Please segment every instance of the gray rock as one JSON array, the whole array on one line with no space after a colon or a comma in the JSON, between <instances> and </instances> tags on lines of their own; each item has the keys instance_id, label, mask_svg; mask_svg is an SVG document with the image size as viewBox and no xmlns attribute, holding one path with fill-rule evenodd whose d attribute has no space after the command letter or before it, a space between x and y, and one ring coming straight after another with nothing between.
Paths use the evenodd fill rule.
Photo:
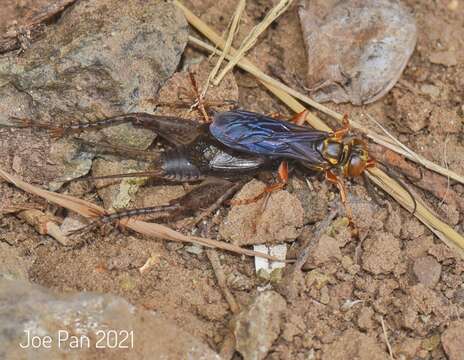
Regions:
<instances>
[{"instance_id":1,"label":"gray rock","mask_svg":"<svg viewBox=\"0 0 464 360\"><path fill-rule=\"evenodd\" d=\"M119 209L127 208L133 199L138 189L147 181L147 177L136 177L134 178L99 180L96 181L97 190L98 194L103 201L105 208L110 209L110 208ZM92 176L102 176L135 172L147 171L149 163L139 162L135 160L117 159L101 159L99 158L93 161L92 172Z\"/></svg>"},{"instance_id":2,"label":"gray rock","mask_svg":"<svg viewBox=\"0 0 464 360\"><path fill-rule=\"evenodd\" d=\"M282 317L287 306L283 297L274 291L266 291L258 295L250 306L238 315L234 331L236 339L236 348L242 355L245 360L257 360L265 357L273 343L277 338L280 332L282 323Z\"/></svg>"},{"instance_id":3,"label":"gray rock","mask_svg":"<svg viewBox=\"0 0 464 360\"><path fill-rule=\"evenodd\" d=\"M163 1L117 0L91 0L78 2L66 11L57 23L48 27L43 38L37 41L19 57L9 56L0 58L0 124L8 124L11 116L56 124L69 124L72 120L82 122L91 121L131 111L153 111L153 99L160 88L176 69L187 40L188 33L186 21L182 14L174 5ZM126 140L130 145L142 148L149 146L154 137L150 131L123 127L124 136L117 130L107 131L106 136L111 144ZM88 164L84 158L85 165L78 161L63 176L67 178L80 176Z\"/></svg>"},{"instance_id":4,"label":"gray rock","mask_svg":"<svg viewBox=\"0 0 464 360\"><path fill-rule=\"evenodd\" d=\"M299 13L308 55L308 86L314 99L321 102L332 101L337 103L348 102L358 105L373 102L385 95L396 83L405 67L415 47L417 34L415 20L411 13L398 0L350 0L337 2L324 0L301 0L301 6Z\"/></svg>"},{"instance_id":5,"label":"gray rock","mask_svg":"<svg viewBox=\"0 0 464 360\"><path fill-rule=\"evenodd\" d=\"M19 254L19 250L15 247L10 246L6 243L0 242L0 279L2 278L28 280L28 273L31 263Z\"/></svg>"},{"instance_id":6,"label":"gray rock","mask_svg":"<svg viewBox=\"0 0 464 360\"><path fill-rule=\"evenodd\" d=\"M440 278L441 272L441 266L439 262L435 258L431 256L424 256L419 258L414 261L413 270L419 282L428 287L434 287L438 282Z\"/></svg>"},{"instance_id":7,"label":"gray rock","mask_svg":"<svg viewBox=\"0 0 464 360\"><path fill-rule=\"evenodd\" d=\"M42 287L19 281L0 279L0 350L0 359L55 359L59 358L80 359L148 359L152 358L163 359L220 359L219 355L212 351L205 343L181 330L174 324L154 313L136 308L117 296L91 293L82 293L62 295L56 295ZM37 341L40 337L42 344L36 348L29 346L22 348L18 344L27 345L27 332ZM110 337L120 345L110 349ZM98 344L101 348L96 347L98 339L103 339ZM73 341L80 338L81 343ZM115 331L111 335L110 330Z\"/></svg>"},{"instance_id":8,"label":"gray rock","mask_svg":"<svg viewBox=\"0 0 464 360\"><path fill-rule=\"evenodd\" d=\"M203 252L203 247L199 245L193 244L194 245L187 246L183 249L189 253L195 255L201 255Z\"/></svg>"},{"instance_id":9,"label":"gray rock","mask_svg":"<svg viewBox=\"0 0 464 360\"><path fill-rule=\"evenodd\" d=\"M55 163L62 165L62 171L60 171L60 177L49 183L49 189L52 191L56 191L66 182L85 175L88 173L91 168L93 159L96 154L83 148L79 144L67 139L60 139L52 144L50 152L50 160Z\"/></svg>"}]
</instances>

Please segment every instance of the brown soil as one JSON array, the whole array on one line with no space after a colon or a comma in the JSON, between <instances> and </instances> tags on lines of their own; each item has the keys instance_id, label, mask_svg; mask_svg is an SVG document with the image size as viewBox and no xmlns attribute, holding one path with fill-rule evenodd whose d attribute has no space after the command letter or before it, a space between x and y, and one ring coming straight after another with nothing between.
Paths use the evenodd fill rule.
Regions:
<instances>
[{"instance_id":1,"label":"brown soil","mask_svg":"<svg viewBox=\"0 0 464 360\"><path fill-rule=\"evenodd\" d=\"M448 344L442 344L439 338L452 322L464 316L464 262L411 215L389 199L392 211L372 203L363 184L355 181L348 186L354 204L355 217L361 231L362 245L347 239L345 224L334 224L331 235L319 242L306 270L293 282L296 296L288 303L285 325L268 358L273 359L310 359L313 353L316 359L375 358L389 358L382 326L383 321L396 359L442 359ZM213 348L218 349L227 333L231 314L218 286L206 253L192 254L182 245L115 232L103 237L96 233L93 240L78 249L65 249L49 238L37 234L31 227L12 215L0 216L0 240L20 250L21 255L30 261L29 276L32 281L62 291L97 291L119 294L134 304L156 310L174 320L184 329L206 340ZM416 49L400 81L386 97L368 106L330 105L333 109L348 113L367 124L366 112L372 115L403 142L425 157L462 174L464 167L463 117L464 75L464 2L451 0L431 1L407 0L417 19L419 37ZM306 57L295 5L261 37L248 58L266 72L303 91ZM44 135L28 132L0 130L0 143L9 152L0 156L0 167L42 186L57 175L46 157L50 140ZM252 259L221 252L221 259L230 289L240 304L248 304L253 297L258 284ZM240 107L255 111L288 113L287 109L246 74L237 70L235 75L239 88ZM183 2L217 31L224 31L236 3L226 0L192 0ZM297 194L312 224L329 214L326 208L312 214L311 201L325 204L338 196L334 188L314 179L313 185L318 194L311 196ZM440 216L463 234L463 210L424 191L416 190L431 204ZM249 1L239 35L243 36L271 8L270 0ZM40 201L0 182L1 205L44 204ZM25 8L34 1L1 1L0 23L9 23L22 15ZM94 200L95 193L77 184L68 190L72 194ZM143 275L138 270L151 255L158 259L152 269ZM297 242L313 234L313 225L307 225ZM33 157L26 160L21 155L26 148L34 148ZM459 197L464 195L464 186L450 184ZM188 49L185 55L186 61L198 56L198 51ZM358 348L357 341L365 345Z\"/></svg>"}]
</instances>

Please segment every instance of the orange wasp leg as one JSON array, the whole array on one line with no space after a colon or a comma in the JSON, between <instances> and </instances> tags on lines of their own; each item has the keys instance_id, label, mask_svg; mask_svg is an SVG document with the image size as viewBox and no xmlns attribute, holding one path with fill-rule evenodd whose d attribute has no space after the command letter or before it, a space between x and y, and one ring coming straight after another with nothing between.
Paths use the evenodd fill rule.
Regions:
<instances>
[{"instance_id":1,"label":"orange wasp leg","mask_svg":"<svg viewBox=\"0 0 464 360\"><path fill-rule=\"evenodd\" d=\"M343 119L343 123L342 127L332 132L331 137L333 137L337 139L342 139L347 135L350 130L350 125L349 121L348 116L347 114L344 114Z\"/></svg>"},{"instance_id":2,"label":"orange wasp leg","mask_svg":"<svg viewBox=\"0 0 464 360\"><path fill-rule=\"evenodd\" d=\"M371 168L376 167L376 162L373 158L369 158L366 163L366 168Z\"/></svg>"},{"instance_id":3,"label":"orange wasp leg","mask_svg":"<svg viewBox=\"0 0 464 360\"><path fill-rule=\"evenodd\" d=\"M296 114L288 120L288 121L298 125L303 125L306 119L306 117L309 112L308 110L304 110L301 112ZM286 119L287 117L278 112L271 112L266 115L274 119Z\"/></svg>"},{"instance_id":4,"label":"orange wasp leg","mask_svg":"<svg viewBox=\"0 0 464 360\"><path fill-rule=\"evenodd\" d=\"M268 185L261 193L254 197L249 199L233 200L229 201L229 204L234 205L243 205L250 204L256 202L261 199L267 194L269 194L273 192L278 191L284 188L288 182L288 165L286 161L282 161L279 166L278 173L278 182L274 184Z\"/></svg>"},{"instance_id":5,"label":"orange wasp leg","mask_svg":"<svg viewBox=\"0 0 464 360\"><path fill-rule=\"evenodd\" d=\"M290 122L294 123L301 126L302 125L304 124L309 111L305 109L301 112L294 115L290 120Z\"/></svg>"},{"instance_id":6,"label":"orange wasp leg","mask_svg":"<svg viewBox=\"0 0 464 360\"><path fill-rule=\"evenodd\" d=\"M344 206L351 230L352 236L355 238L359 238L359 233L353 221L353 216L351 207L348 202L347 197L347 192L343 180L339 178L333 173L329 169L325 173L326 180L335 185L336 185L340 193L341 201Z\"/></svg>"}]
</instances>

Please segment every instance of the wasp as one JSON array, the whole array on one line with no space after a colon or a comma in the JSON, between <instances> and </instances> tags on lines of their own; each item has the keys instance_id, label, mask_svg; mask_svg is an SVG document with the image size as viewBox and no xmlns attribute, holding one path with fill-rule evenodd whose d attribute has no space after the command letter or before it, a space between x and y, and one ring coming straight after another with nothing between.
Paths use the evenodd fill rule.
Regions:
<instances>
[{"instance_id":1,"label":"wasp","mask_svg":"<svg viewBox=\"0 0 464 360\"><path fill-rule=\"evenodd\" d=\"M229 111L215 113L210 123L201 123L177 117L154 115L146 113L130 113L93 122L68 126L49 128L56 137L127 123L155 131L169 146L154 159L155 170L135 173L102 176L91 179L103 179L140 176L158 178L178 182L198 182L207 178L218 178L231 179L255 174L261 170L278 168L278 182L267 186L264 191L253 198L230 202L235 205L254 202L271 192L284 188L288 180L288 171L289 165L302 168L313 173L323 173L328 181L338 187L352 229L356 233L342 177L358 177L368 168L376 164L369 156L367 145L361 138L347 136L350 130L348 116L344 117L343 126L332 132L319 131L301 125L308 112L303 112L288 121L253 112L237 109ZM97 221L104 223L132 216L157 212L164 210L186 212L190 211L189 205L196 203L193 199L195 192L165 206L124 210L105 215ZM207 183L208 196L201 198L209 204L223 193L223 189L216 192L210 190L211 183ZM23 125L27 127L34 126L29 123Z\"/></svg>"}]
</instances>

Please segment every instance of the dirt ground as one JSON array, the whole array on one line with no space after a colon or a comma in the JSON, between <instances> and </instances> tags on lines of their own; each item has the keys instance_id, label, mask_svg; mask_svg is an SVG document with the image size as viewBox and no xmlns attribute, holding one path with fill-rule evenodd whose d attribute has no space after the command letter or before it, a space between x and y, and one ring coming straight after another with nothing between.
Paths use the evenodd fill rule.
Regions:
<instances>
[{"instance_id":1,"label":"dirt ground","mask_svg":"<svg viewBox=\"0 0 464 360\"><path fill-rule=\"evenodd\" d=\"M388 358L383 324L395 359L445 359L445 349L454 341L441 335L451 326L458 326L464 315L464 262L410 214L384 195L391 207L375 205L361 180L348 183L354 206L355 219L361 230L362 244L347 239L345 228L334 225L329 241L320 241L304 272L293 283L294 296L288 303L283 328L267 359L342 359L358 357L362 359ZM178 325L208 342L213 349L218 349L228 333L231 313L217 285L214 273L205 252L176 243L144 238L116 231L102 238L97 232L94 240L78 248L64 248L49 238L41 235L23 221L11 215L0 215L0 241L16 248L29 263L28 274L32 281L60 291L94 291L118 294L136 305L155 310L176 321ZM381 100L364 107L328 104L335 110L347 113L373 129L365 114L369 113L400 140L426 158L462 174L464 167L463 117L464 113L464 2L459 0L404 0L415 13L418 27L418 42L414 53L399 83ZM306 55L295 5L272 25L247 57L266 72L304 93L306 66ZM0 129L0 143L9 152L0 156L0 167L42 186L59 174L47 156L50 141L45 134ZM245 305L251 301L262 281L255 276L253 259L222 252L220 257L230 290L240 304ZM328 204L338 200L338 193L322 181L310 179L315 193L298 195L306 212L306 224L295 244L290 246L290 252L314 233L315 223L324 219L329 213ZM288 109L244 72L237 70L234 74L238 85L240 107L254 111L289 113ZM224 31L234 10L235 2L224 0L194 0L183 2L218 32ZM464 210L455 202L436 198L427 191L415 189L442 218L462 234ZM249 1L238 38L261 20L272 4L268 0ZM43 202L1 182L0 197L2 206L29 204L44 206ZM0 0L0 25L21 17L32 2ZM98 202L95 191L80 183L67 188L68 193ZM152 270L142 275L138 270L151 255L160 259ZM225 206L209 223L213 235L228 210ZM195 63L202 54L187 47L183 63ZM25 166L21 154L26 147L36 150ZM450 187L461 198L464 194L464 186L451 183ZM183 189L171 188L175 197ZM297 185L291 184L289 191L296 191Z\"/></svg>"}]
</instances>

